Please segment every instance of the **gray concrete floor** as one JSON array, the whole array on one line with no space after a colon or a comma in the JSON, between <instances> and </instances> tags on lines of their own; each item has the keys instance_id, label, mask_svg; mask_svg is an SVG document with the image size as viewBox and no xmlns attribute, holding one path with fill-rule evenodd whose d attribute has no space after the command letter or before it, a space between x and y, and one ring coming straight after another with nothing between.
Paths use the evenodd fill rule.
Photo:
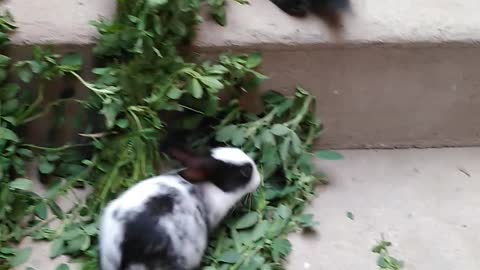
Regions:
<instances>
[{"instance_id":1,"label":"gray concrete floor","mask_svg":"<svg viewBox=\"0 0 480 270\"><path fill-rule=\"evenodd\" d=\"M317 220L320 224L315 235L292 235L293 251L289 259L289 270L311 269L316 270L375 270L377 256L370 251L384 233L385 239L392 242L391 255L406 262L405 270L480 270L480 148L448 148L450 149L402 150L356 150L340 151L346 159L338 161L317 161L318 167L329 176L331 184L319 188L318 196L308 211L315 214ZM23 270L27 265L39 270L53 270L58 263L65 262L67 258L60 258L52 263L48 258L48 245L35 243L35 250L29 263L18 268ZM347 212L353 212L354 220L347 218ZM70 203L66 201L61 205L67 208ZM23 245L30 246L32 242L26 241Z\"/></svg>"},{"instance_id":2,"label":"gray concrete floor","mask_svg":"<svg viewBox=\"0 0 480 270\"><path fill-rule=\"evenodd\" d=\"M315 236L292 235L291 239L293 246L289 269L338 270L358 270L376 269L376 255L370 251L384 233L385 238L393 243L390 255L405 261L405 270L480 270L480 148L454 148L456 149L398 150L359 150L341 151L346 158L340 161L318 161L318 167L330 177L331 184L320 188L317 197L309 210L320 224ZM348 211L353 212L354 220L350 220L347 216Z\"/></svg>"}]
</instances>

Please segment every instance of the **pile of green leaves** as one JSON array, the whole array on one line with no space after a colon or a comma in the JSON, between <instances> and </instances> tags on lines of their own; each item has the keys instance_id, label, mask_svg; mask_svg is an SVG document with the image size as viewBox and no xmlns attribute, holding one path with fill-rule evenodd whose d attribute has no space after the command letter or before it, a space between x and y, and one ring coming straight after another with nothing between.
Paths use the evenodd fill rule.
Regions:
<instances>
[{"instance_id":1,"label":"pile of green leaves","mask_svg":"<svg viewBox=\"0 0 480 270\"><path fill-rule=\"evenodd\" d=\"M372 248L372 252L379 254L377 261L377 265L378 265L380 269L395 270L399 270L404 267L402 266L405 264L401 261L393 257L389 254L388 247L392 246L391 245L391 242L386 241L382 239L376 246Z\"/></svg>"},{"instance_id":2,"label":"pile of green leaves","mask_svg":"<svg viewBox=\"0 0 480 270\"><path fill-rule=\"evenodd\" d=\"M243 113L235 101L228 114L216 128L216 141L241 147L255 159L265 179L263 185L255 195L244 203L244 207L237 210L221 229L211 245L209 254L205 259L207 269L282 269L282 260L290 252L291 246L285 236L294 229L313 229L315 223L312 215L303 214L304 207L313 196L314 187L323 176L316 173L311 164L312 155L309 150L314 139L319 135L321 124L312 112L314 98L303 89L298 88L294 97L288 98L274 92L269 92L262 97L265 111L262 115L251 115Z\"/></svg>"},{"instance_id":3,"label":"pile of green leaves","mask_svg":"<svg viewBox=\"0 0 480 270\"><path fill-rule=\"evenodd\" d=\"M32 191L33 182L25 177L27 164L36 157L39 162L38 171L43 174L48 175L53 173L55 168L52 163L61 159L58 151L65 155L68 145L56 149L44 148L24 143L22 137L25 127L31 122L45 115L52 108L70 99L58 99L50 103L44 103L44 94L47 82L58 78L69 72L80 69L80 65L71 62L72 55L61 56L36 48L33 52L33 59L28 61L21 61L12 65L11 59L4 54L0 54L0 269L7 269L20 264L27 260L32 251L31 248L17 250L5 247L9 244L19 241L41 227L46 221L48 208L60 213L60 208L56 203L56 194L50 192L42 196ZM0 49L4 52L9 44L8 34L15 29L13 19L9 13L0 14ZM19 81L25 82L36 81L37 90L22 89L22 84L10 82L18 76Z\"/></svg>"},{"instance_id":4,"label":"pile of green leaves","mask_svg":"<svg viewBox=\"0 0 480 270\"><path fill-rule=\"evenodd\" d=\"M6 74L0 86L0 159L0 245L13 244L28 236L36 240L51 241L50 258L68 255L82 262L84 269L97 269L96 241L98 215L107 202L124 190L144 178L158 174L169 162L157 151L169 132L180 132L194 149L208 148L214 145L232 145L242 148L256 160L264 179L258 191L235 210L214 236L204 260L204 269L283 269L282 262L292 248L286 237L289 232L298 229L311 229L315 224L312 216L303 213L308 201L313 198L314 186L325 179L312 166L312 145L322 129L321 123L315 116L314 97L299 87L291 97L268 91L262 98L264 110L258 114L249 113L240 106L242 95L258 86L266 77L254 70L261 64L261 55L220 55L216 61L200 62L179 50L193 38L195 27L202 19L199 15L203 0L147 0L131 1L119 0L117 16L113 21L94 22L101 35L95 52L100 63L92 72L96 79L92 82L86 81L78 72L82 64L81 58L75 54L60 56L43 49L35 49L31 60L17 62L11 67L7 56L0 57L0 63L4 74L16 73L22 85L6 83ZM53 147L25 144L20 133L24 126L54 109L64 106L68 101L83 105L81 116L89 116L77 143ZM59 98L47 104L43 99L46 83L66 76L78 79L90 93L88 99ZM24 163L33 159L37 160L39 173L51 180L46 194L41 195L31 192L32 182L25 178ZM31 251L0 248L0 270L23 263ZM224 1L208 0L212 16L221 23L225 21ZM62 209L55 202L57 198L68 193L76 200L73 209ZM86 200L78 198L75 188L79 187L91 187L92 191ZM7 41L7 32L14 28L6 15L0 25ZM61 220L59 228L49 226L52 220ZM329 158L330 152L318 152L317 156ZM37 86L34 92L23 83L31 83ZM67 265L60 265L58 269L68 269ZM47 214L48 210L54 215L50 219Z\"/></svg>"}]
</instances>

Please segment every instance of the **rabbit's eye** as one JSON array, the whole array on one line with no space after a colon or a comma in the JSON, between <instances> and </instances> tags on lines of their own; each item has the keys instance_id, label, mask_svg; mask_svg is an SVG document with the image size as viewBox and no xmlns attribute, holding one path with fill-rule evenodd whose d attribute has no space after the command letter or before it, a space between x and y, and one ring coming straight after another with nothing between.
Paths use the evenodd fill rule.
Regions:
<instances>
[{"instance_id":1,"label":"rabbit's eye","mask_svg":"<svg viewBox=\"0 0 480 270\"><path fill-rule=\"evenodd\" d=\"M249 178L251 176L252 172L253 169L251 164L245 164L247 165L243 165L240 170L240 174L244 177Z\"/></svg>"}]
</instances>

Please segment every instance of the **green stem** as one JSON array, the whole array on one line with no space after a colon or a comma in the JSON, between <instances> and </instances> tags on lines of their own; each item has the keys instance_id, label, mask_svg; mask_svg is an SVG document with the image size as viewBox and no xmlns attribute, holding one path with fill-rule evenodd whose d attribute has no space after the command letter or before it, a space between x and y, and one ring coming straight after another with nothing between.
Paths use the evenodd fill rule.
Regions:
<instances>
[{"instance_id":1,"label":"green stem","mask_svg":"<svg viewBox=\"0 0 480 270\"><path fill-rule=\"evenodd\" d=\"M105 185L101 188L101 192L98 200L95 209L97 209L97 207L101 208L105 202L109 191L110 191L110 187L113 185L113 181L116 179L118 172L118 166L119 165L115 166L108 176L105 182Z\"/></svg>"},{"instance_id":2,"label":"green stem","mask_svg":"<svg viewBox=\"0 0 480 270\"><path fill-rule=\"evenodd\" d=\"M310 146L314 143L313 142L317 136L316 134L317 132L315 127L309 127L309 131L306 139L304 144L306 148L306 149L310 150Z\"/></svg>"},{"instance_id":3,"label":"green stem","mask_svg":"<svg viewBox=\"0 0 480 270\"><path fill-rule=\"evenodd\" d=\"M240 260L235 263L230 269L231 270L235 270L237 269L245 263L248 264L250 261L253 255L258 254L258 253L261 249L264 243L261 243L257 244L255 249L251 250L251 252L245 251L244 252L246 253L242 254L242 258L246 258L244 260Z\"/></svg>"},{"instance_id":4,"label":"green stem","mask_svg":"<svg viewBox=\"0 0 480 270\"><path fill-rule=\"evenodd\" d=\"M298 126L309 111L310 107L311 104L314 99L312 96L308 96L305 101L302 107L297 114L297 116L291 120L285 123L285 125L290 126L292 130L296 130Z\"/></svg>"},{"instance_id":5,"label":"green stem","mask_svg":"<svg viewBox=\"0 0 480 270\"><path fill-rule=\"evenodd\" d=\"M226 115L222 121L221 121L219 126L224 126L226 125L235 119L237 114L238 114L240 110L238 106L232 110Z\"/></svg>"},{"instance_id":6,"label":"green stem","mask_svg":"<svg viewBox=\"0 0 480 270\"><path fill-rule=\"evenodd\" d=\"M139 118L137 116L132 110L128 109L128 111L131 115L134 120L134 121L136 124L138 129L141 130L143 129Z\"/></svg>"},{"instance_id":7,"label":"green stem","mask_svg":"<svg viewBox=\"0 0 480 270\"><path fill-rule=\"evenodd\" d=\"M85 102L84 101L76 99L70 98L66 98L68 99L61 99L57 100L54 102L47 104L45 109L41 112L26 119L21 122L24 124L28 123L42 117L48 113L49 113L52 107L59 105L65 102L71 101L75 101L81 103Z\"/></svg>"},{"instance_id":8,"label":"green stem","mask_svg":"<svg viewBox=\"0 0 480 270\"><path fill-rule=\"evenodd\" d=\"M18 117L17 122L20 123L25 123L25 118L26 118L42 103L44 96L44 84L42 83L41 82L38 89L38 93L37 97L34 102L30 105L26 111L25 111Z\"/></svg>"},{"instance_id":9,"label":"green stem","mask_svg":"<svg viewBox=\"0 0 480 270\"><path fill-rule=\"evenodd\" d=\"M203 115L205 114L205 113L201 111L195 109L185 105L179 104L178 103L179 107L195 112Z\"/></svg>"},{"instance_id":10,"label":"green stem","mask_svg":"<svg viewBox=\"0 0 480 270\"><path fill-rule=\"evenodd\" d=\"M273 118L277 113L278 109L274 108L265 116L261 118L250 124L248 125L252 125L246 130L245 135L246 137L250 137L253 134L255 134L256 130L266 125L270 124L273 119Z\"/></svg>"},{"instance_id":11,"label":"green stem","mask_svg":"<svg viewBox=\"0 0 480 270\"><path fill-rule=\"evenodd\" d=\"M71 74L79 80L81 84L98 95L102 94L107 95L113 95L115 92L116 88L114 87L106 87L114 90L96 88L93 84L87 82L79 75L75 72L74 71L70 71L70 75Z\"/></svg>"},{"instance_id":12,"label":"green stem","mask_svg":"<svg viewBox=\"0 0 480 270\"><path fill-rule=\"evenodd\" d=\"M23 147L25 147L33 149L48 151L61 151L73 148L83 147L90 146L93 144L91 143L88 143L84 144L77 144L69 145L69 144L61 146L62 147L47 147L39 146L31 144L22 144Z\"/></svg>"}]
</instances>

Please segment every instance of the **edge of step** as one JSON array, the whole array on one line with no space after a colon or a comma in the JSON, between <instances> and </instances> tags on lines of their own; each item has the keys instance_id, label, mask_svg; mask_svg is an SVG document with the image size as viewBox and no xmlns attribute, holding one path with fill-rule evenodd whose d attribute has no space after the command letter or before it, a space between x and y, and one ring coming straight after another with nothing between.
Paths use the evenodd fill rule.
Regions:
<instances>
[{"instance_id":1,"label":"edge of step","mask_svg":"<svg viewBox=\"0 0 480 270\"><path fill-rule=\"evenodd\" d=\"M299 19L287 15L267 0L250 0L249 5L242 5L232 1L227 1L227 23L225 27L220 26L207 16L198 29L194 47L204 50L217 50L241 48L248 49L276 49L285 48L294 49L299 46L314 47L331 47L383 45L417 46L437 44L464 44L478 46L480 39L480 17L477 13L480 8L480 2L475 0L427 0L419 1L409 0L405 1L389 0L352 0L350 11L344 14L343 27L338 31L333 31L320 19L314 16ZM95 28L88 23L93 20L113 18L116 8L116 0L46 0L24 1L7 0L0 4L0 9L7 9L14 15L18 28L11 38L14 45L63 44L93 45L98 35Z\"/></svg>"},{"instance_id":2,"label":"edge of step","mask_svg":"<svg viewBox=\"0 0 480 270\"><path fill-rule=\"evenodd\" d=\"M17 27L11 38L12 44L16 47L21 46L50 44L56 46L70 45L83 46L92 46L96 41L98 34L95 28L89 23L102 18L107 19L112 18L116 10L116 1L112 0L41 0L29 1L7 0L0 4L0 10L8 10L13 16Z\"/></svg>"},{"instance_id":3,"label":"edge of step","mask_svg":"<svg viewBox=\"0 0 480 270\"><path fill-rule=\"evenodd\" d=\"M223 27L208 19L199 28L195 46L205 50L218 50L226 48L246 48L272 50L277 49L295 49L299 46L309 47L350 47L380 45L419 46L436 44L441 45L457 45L462 44L478 46L480 39L480 17L476 13L480 8L480 2L473 0L427 0L419 1L409 0L405 1L389 0L352 0L350 11L346 12L343 17L343 27L335 32L317 17L295 18L287 15L267 0L250 0L250 5L241 5L232 1L227 4L227 25Z\"/></svg>"}]
</instances>

